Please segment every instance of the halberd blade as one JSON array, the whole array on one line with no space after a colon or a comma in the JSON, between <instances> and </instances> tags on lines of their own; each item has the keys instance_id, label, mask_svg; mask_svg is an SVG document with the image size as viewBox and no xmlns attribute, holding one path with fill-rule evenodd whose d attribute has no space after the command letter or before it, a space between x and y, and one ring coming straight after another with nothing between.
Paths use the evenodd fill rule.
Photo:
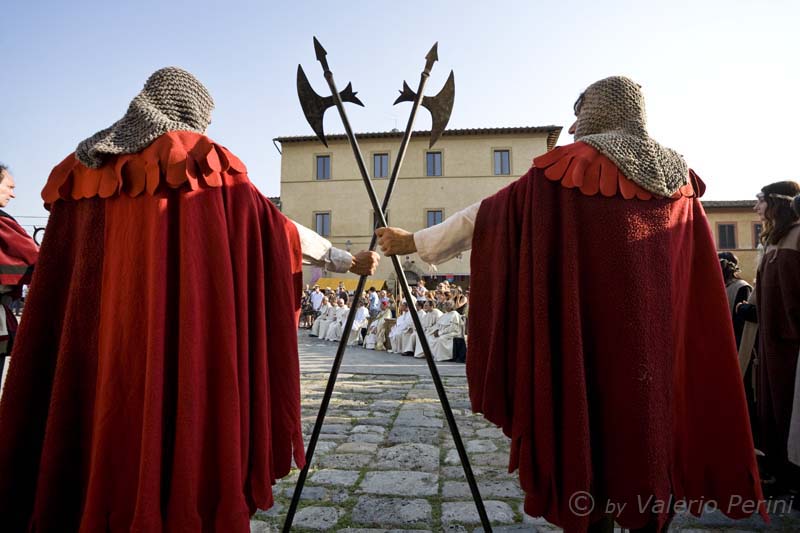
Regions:
<instances>
[{"instance_id":1,"label":"halberd blade","mask_svg":"<svg viewBox=\"0 0 800 533\"><path fill-rule=\"evenodd\" d=\"M323 127L323 118L326 109L333 105L333 97L327 97L324 98L318 95L312 88L308 79L303 70L301 65L298 65L297 78L297 89L302 109L307 120L312 129L320 140L326 147L328 146Z\"/></svg>"},{"instance_id":2,"label":"halberd blade","mask_svg":"<svg viewBox=\"0 0 800 533\"><path fill-rule=\"evenodd\" d=\"M357 96L357 92L354 92L352 88L352 83L348 83L348 84L344 90L340 92L340 97L343 102L348 102L356 104L360 106L364 107L364 105Z\"/></svg>"},{"instance_id":3,"label":"halberd blade","mask_svg":"<svg viewBox=\"0 0 800 533\"><path fill-rule=\"evenodd\" d=\"M408 85L404 80L403 88L400 92L400 96L396 99L393 105L397 105L398 103L408 101L412 102L416 99L416 94Z\"/></svg>"},{"instance_id":4,"label":"halberd blade","mask_svg":"<svg viewBox=\"0 0 800 533\"><path fill-rule=\"evenodd\" d=\"M454 74L452 70L443 88L438 94L432 97L426 96L423 99L421 105L430 111L432 118L431 137L429 147L432 147L438 141L446 127L452 112L454 101L455 86L454 83Z\"/></svg>"}]
</instances>

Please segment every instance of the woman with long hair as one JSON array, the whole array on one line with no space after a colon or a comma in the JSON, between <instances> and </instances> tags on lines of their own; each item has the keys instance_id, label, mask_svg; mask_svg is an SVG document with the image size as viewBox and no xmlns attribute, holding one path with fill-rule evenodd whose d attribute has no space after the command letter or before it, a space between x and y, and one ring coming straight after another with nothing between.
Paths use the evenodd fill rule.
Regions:
<instances>
[{"instance_id":1,"label":"woman with long hair","mask_svg":"<svg viewBox=\"0 0 800 533\"><path fill-rule=\"evenodd\" d=\"M800 218L792 207L794 199L800 192L800 185L792 181L781 181L765 186L757 196L758 200L754 208L762 219L764 227L761 237L764 253L758 268L756 295L756 307L759 325L758 359L757 374L759 446L764 453L766 473L776 478L771 492L778 493L800 489L800 469L788 461L787 448L795 388L795 377L800 347Z\"/></svg>"}]
</instances>

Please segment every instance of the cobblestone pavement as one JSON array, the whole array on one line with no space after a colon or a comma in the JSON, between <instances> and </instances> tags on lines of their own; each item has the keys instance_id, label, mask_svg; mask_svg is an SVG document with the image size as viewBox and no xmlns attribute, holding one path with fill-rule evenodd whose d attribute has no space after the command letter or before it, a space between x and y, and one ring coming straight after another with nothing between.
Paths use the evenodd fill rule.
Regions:
<instances>
[{"instance_id":1,"label":"cobblestone pavement","mask_svg":"<svg viewBox=\"0 0 800 533\"><path fill-rule=\"evenodd\" d=\"M294 522L293 531L342 531L351 533L421 531L483 532L427 366L409 364L409 358L350 347L345 355L346 363L339 377ZM540 518L529 517L522 512L523 495L516 476L507 473L509 442L501 431L470 411L463 365L444 363L444 384L495 532L549 532L561 530ZM335 345L308 338L304 332L300 334L301 347L303 428L307 440L310 436L326 385ZM732 522L719 512L706 512L701 519L679 514L670 531L800 531L800 513L777 504L769 527L758 519ZM276 504L270 511L259 511L251 522L252 533L280 531L297 481L297 470L275 486ZM359 360L378 357L390 366L393 360L410 374L393 374L381 366L381 374L349 372L353 365L360 366Z\"/></svg>"}]
</instances>

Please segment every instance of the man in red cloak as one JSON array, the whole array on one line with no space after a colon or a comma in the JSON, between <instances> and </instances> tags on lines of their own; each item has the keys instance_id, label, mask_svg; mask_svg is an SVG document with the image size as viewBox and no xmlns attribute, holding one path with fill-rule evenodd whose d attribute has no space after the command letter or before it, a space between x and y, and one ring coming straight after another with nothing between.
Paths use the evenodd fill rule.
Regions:
<instances>
[{"instance_id":1,"label":"man in red cloak","mask_svg":"<svg viewBox=\"0 0 800 533\"><path fill-rule=\"evenodd\" d=\"M609 530L615 520L623 527L644 531L664 531L674 510L686 509L698 515L708 502L735 519L764 509L731 322L712 235L699 198L706 188L678 154L647 136L643 98L639 86L625 77L611 77L591 84L576 102L575 142L536 158L531 169L519 180L434 227L411 234L397 228L377 229L382 250L388 254L418 253L428 263L440 263L471 247L471 308L467 372L472 408L501 427L511 440L510 471L518 468L527 514L543 517L570 532Z\"/></svg>"},{"instance_id":2,"label":"man in red cloak","mask_svg":"<svg viewBox=\"0 0 800 533\"><path fill-rule=\"evenodd\" d=\"M214 103L203 85L181 68L164 68L153 74L120 121L80 143L75 152L53 169L42 195L51 213L0 405L0 520L2 531L71 532L174 531L249 532L249 516L273 505L272 484L304 461L300 418L299 367L296 337L301 278L301 254L335 271L374 272L378 255L368 251L353 257L284 217L251 183L240 159L204 135Z\"/></svg>"},{"instance_id":3,"label":"man in red cloak","mask_svg":"<svg viewBox=\"0 0 800 533\"><path fill-rule=\"evenodd\" d=\"M0 209L0 379L2 376L6 359L11 351L18 325L16 317L11 308L13 301L22 298L22 286L29 283L38 254L38 247L33 240L11 215ZM0 162L0 207L5 208L14 197L15 181L8 168Z\"/></svg>"}]
</instances>

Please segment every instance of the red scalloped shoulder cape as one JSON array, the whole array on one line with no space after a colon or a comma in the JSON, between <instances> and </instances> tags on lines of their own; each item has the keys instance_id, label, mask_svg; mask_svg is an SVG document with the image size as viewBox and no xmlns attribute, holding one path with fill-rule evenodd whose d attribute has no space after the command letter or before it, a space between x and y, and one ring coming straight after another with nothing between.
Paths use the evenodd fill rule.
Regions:
<instances>
[{"instance_id":1,"label":"red scalloped shoulder cape","mask_svg":"<svg viewBox=\"0 0 800 533\"><path fill-rule=\"evenodd\" d=\"M621 526L634 529L656 519L661 525L668 519L669 501L683 500L696 515L705 503L714 501L725 514L740 519L760 509L761 491L727 300L710 229L698 198L705 187L696 175L672 198L655 198L622 175L612 162L588 145L578 142L537 158L529 173L481 203L473 238L472 301L467 372L473 409L501 427L512 440L510 470L518 469L528 514L543 517L570 532L582 531L606 509L612 510ZM581 490L594 496L594 512L587 512Z\"/></svg>"},{"instance_id":2,"label":"red scalloped shoulder cape","mask_svg":"<svg viewBox=\"0 0 800 533\"><path fill-rule=\"evenodd\" d=\"M38 256L38 247L33 240L13 218L0 210L0 284L16 286L30 282L31 275Z\"/></svg>"},{"instance_id":3,"label":"red scalloped shoulder cape","mask_svg":"<svg viewBox=\"0 0 800 533\"><path fill-rule=\"evenodd\" d=\"M299 307L300 245L294 225L253 187L241 162L224 148L195 133L173 132L163 135L138 154L120 155L98 170L88 169L70 155L54 169L42 194L51 214L12 356L0 410L0 523L4 531L63 532L192 531L247 532L252 512L273 505L272 483L289 472L292 460L304 464L300 417L296 314Z\"/></svg>"}]
</instances>

